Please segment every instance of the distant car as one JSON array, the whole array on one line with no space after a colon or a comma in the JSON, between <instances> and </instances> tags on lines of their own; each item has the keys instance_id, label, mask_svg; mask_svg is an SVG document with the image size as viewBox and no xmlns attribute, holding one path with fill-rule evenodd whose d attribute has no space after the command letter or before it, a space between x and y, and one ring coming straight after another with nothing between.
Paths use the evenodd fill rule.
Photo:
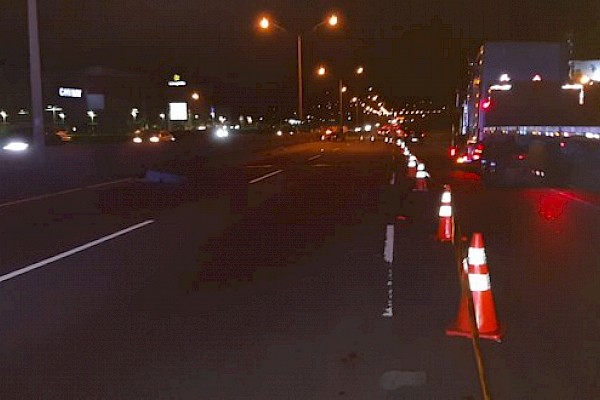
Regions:
<instances>
[{"instance_id":1,"label":"distant car","mask_svg":"<svg viewBox=\"0 0 600 400\"><path fill-rule=\"evenodd\" d=\"M404 137L405 137L407 142L415 144L419 144L423 142L426 136L425 132L423 130L416 128L408 128L410 129L406 129L404 133Z\"/></svg>"},{"instance_id":2,"label":"distant car","mask_svg":"<svg viewBox=\"0 0 600 400\"><path fill-rule=\"evenodd\" d=\"M283 136L288 135L292 136L297 133L297 128L289 124L282 124L274 127L275 134L278 136Z\"/></svg>"},{"instance_id":3,"label":"distant car","mask_svg":"<svg viewBox=\"0 0 600 400\"><path fill-rule=\"evenodd\" d=\"M137 144L146 143L174 142L176 140L174 135L170 132L165 130L136 130L134 134L132 141Z\"/></svg>"},{"instance_id":4,"label":"distant car","mask_svg":"<svg viewBox=\"0 0 600 400\"><path fill-rule=\"evenodd\" d=\"M346 138L345 137L344 133L340 134L338 126L325 126L327 127L322 127L320 131L320 140L325 141L343 140Z\"/></svg>"}]
</instances>

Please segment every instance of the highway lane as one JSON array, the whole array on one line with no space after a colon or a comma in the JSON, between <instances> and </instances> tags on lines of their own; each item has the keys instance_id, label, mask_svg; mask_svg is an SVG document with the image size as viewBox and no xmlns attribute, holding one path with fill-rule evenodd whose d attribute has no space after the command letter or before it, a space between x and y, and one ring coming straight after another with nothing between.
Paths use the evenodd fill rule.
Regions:
<instances>
[{"instance_id":1,"label":"highway lane","mask_svg":"<svg viewBox=\"0 0 600 400\"><path fill-rule=\"evenodd\" d=\"M596 197L591 193L537 189L487 190L474 175L448 171L442 137L422 147L413 146L427 163L433 179L429 193L411 192L396 146L381 143L313 142L238 157L214 158L197 168L183 168L193 179L185 189L149 187L133 182L70 194L61 200L45 200L37 208L41 219L57 207L95 210L61 226L59 221L47 219L47 235L32 236L43 258L150 219L154 223L0 284L3 325L3 379L0 391L4 397L39 398L268 398L479 398L478 380L470 340L445 337L444 328L455 318L460 293L451 246L434 241L439 190L448 181L454 187L456 207L465 232L481 229L486 236L493 286L500 318L508 328L505 342L483 344L492 393L498 398L574 398L594 398L595 347L593 314L597 304L595 272L598 258L592 237L598 237ZM391 270L382 258L387 226L394 225L394 250ZM19 256L21 248L3 271L37 261L34 256ZM390 299L393 305L393 317L385 316ZM83 241L75 228L69 232L69 223L80 227Z\"/></svg>"},{"instance_id":2,"label":"highway lane","mask_svg":"<svg viewBox=\"0 0 600 400\"><path fill-rule=\"evenodd\" d=\"M398 297L398 321L382 316L388 301L388 267L382 259L386 226L394 220L408 186L390 189L393 148L382 144L315 143L259 154L227 172L238 177L228 181L219 167L195 182L214 182L213 187L175 204L164 202L151 213L135 210L123 226L153 218L154 223L2 283L4 360L2 391L7 397L70 398L194 398L200 394L216 398L284 398L290 395L306 398L386 398L429 393L452 393L455 399L472 392L475 380L461 342L448 354L444 337L422 321L445 321L440 295L450 290L455 282L437 278L434 286L424 285L425 290L444 288L429 305L419 302L420 314L403 313L402 295ZM410 264L393 264L400 269L393 284L407 291L412 287ZM456 361L463 367L459 386L445 383L443 375ZM408 243L396 252L404 257L419 259L409 236ZM86 234L103 236L117 225L100 231L84 218ZM242 188L240 184L280 170L284 171ZM232 198L245 198L245 205L231 209ZM35 246L65 248L39 239ZM79 193L65 203L86 203ZM109 189L110 194L124 189L127 185ZM97 218L103 219L106 210L99 210ZM453 352L462 362L449 357Z\"/></svg>"}]
</instances>

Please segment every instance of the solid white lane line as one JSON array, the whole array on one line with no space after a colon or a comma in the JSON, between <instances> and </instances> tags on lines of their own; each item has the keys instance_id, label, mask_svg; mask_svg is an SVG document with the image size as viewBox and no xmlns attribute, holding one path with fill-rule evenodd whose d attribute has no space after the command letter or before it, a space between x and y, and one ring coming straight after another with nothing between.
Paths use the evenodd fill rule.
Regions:
<instances>
[{"instance_id":1,"label":"solid white lane line","mask_svg":"<svg viewBox=\"0 0 600 400\"><path fill-rule=\"evenodd\" d=\"M40 195L22 199L13 201L11 201L0 204L0 208L7 207L11 206L44 199L58 196L73 193L87 189L92 189L127 182L132 180L132 178L126 178L122 179L81 187Z\"/></svg>"},{"instance_id":2,"label":"solid white lane line","mask_svg":"<svg viewBox=\"0 0 600 400\"><path fill-rule=\"evenodd\" d=\"M273 166L269 164L265 164L267 165L247 165L246 168L270 168Z\"/></svg>"},{"instance_id":3,"label":"solid white lane line","mask_svg":"<svg viewBox=\"0 0 600 400\"><path fill-rule=\"evenodd\" d=\"M148 220L141 223L126 228L114 233L67 251L25 267L4 275L0 276L0 282L6 281L13 278L24 274L47 265L54 262L103 243L110 240L146 226L155 222L154 220Z\"/></svg>"},{"instance_id":4,"label":"solid white lane line","mask_svg":"<svg viewBox=\"0 0 600 400\"><path fill-rule=\"evenodd\" d=\"M253 184L268 178L283 172L284 171L280 169L280 170L275 171L262 176L254 179L249 182L249 184Z\"/></svg>"},{"instance_id":5,"label":"solid white lane line","mask_svg":"<svg viewBox=\"0 0 600 400\"><path fill-rule=\"evenodd\" d=\"M318 154L318 155L313 156L309 158L308 157L308 161L312 161L321 157L323 155Z\"/></svg>"},{"instance_id":6,"label":"solid white lane line","mask_svg":"<svg viewBox=\"0 0 600 400\"><path fill-rule=\"evenodd\" d=\"M386 236L384 246L384 259L387 264L388 268L387 285L386 283L387 291L387 306L382 314L383 317L393 317L393 266L394 244L394 225L389 223L386 227Z\"/></svg>"},{"instance_id":7,"label":"solid white lane line","mask_svg":"<svg viewBox=\"0 0 600 400\"><path fill-rule=\"evenodd\" d=\"M62 195L72 193L83 190L83 188L75 188L72 189L51 193L18 200L7 202L0 204L0 208L7 207L24 203L43 199Z\"/></svg>"},{"instance_id":8,"label":"solid white lane line","mask_svg":"<svg viewBox=\"0 0 600 400\"><path fill-rule=\"evenodd\" d=\"M90 189L103 187L117 184L131 181L134 179L132 178L124 178L122 179L111 181L100 183L88 186L86 188Z\"/></svg>"},{"instance_id":9,"label":"solid white lane line","mask_svg":"<svg viewBox=\"0 0 600 400\"><path fill-rule=\"evenodd\" d=\"M583 204L597 209L600 209L600 205L595 204L582 199L580 199L568 193L559 190L553 189L555 192L569 199Z\"/></svg>"}]
</instances>

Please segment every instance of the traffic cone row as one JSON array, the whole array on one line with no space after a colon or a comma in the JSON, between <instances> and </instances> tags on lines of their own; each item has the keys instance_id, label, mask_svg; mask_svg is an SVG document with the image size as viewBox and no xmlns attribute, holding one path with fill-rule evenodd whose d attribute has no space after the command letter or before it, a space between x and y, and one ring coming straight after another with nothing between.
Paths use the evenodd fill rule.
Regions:
<instances>
[{"instance_id":1,"label":"traffic cone row","mask_svg":"<svg viewBox=\"0 0 600 400\"><path fill-rule=\"evenodd\" d=\"M491 284L488 265L487 264L483 237L481 233L475 233L472 238L467 257L467 272L463 271L462 277L468 284L469 289L472 295L476 326L480 338L489 339L500 342L504 336L504 328L499 322L496 313L495 301L491 288ZM463 292L459 309L457 320L445 330L448 336L455 336L472 337L473 333L469 311L468 296Z\"/></svg>"}]
</instances>

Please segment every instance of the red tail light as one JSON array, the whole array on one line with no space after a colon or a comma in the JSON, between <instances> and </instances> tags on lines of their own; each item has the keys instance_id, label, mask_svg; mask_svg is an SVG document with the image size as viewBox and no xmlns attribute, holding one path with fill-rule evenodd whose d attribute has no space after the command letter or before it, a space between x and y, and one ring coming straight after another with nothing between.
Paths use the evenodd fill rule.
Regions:
<instances>
[{"instance_id":1,"label":"red tail light","mask_svg":"<svg viewBox=\"0 0 600 400\"><path fill-rule=\"evenodd\" d=\"M451 147L450 150L450 156L453 157L457 154L457 148L455 147Z\"/></svg>"},{"instance_id":2,"label":"red tail light","mask_svg":"<svg viewBox=\"0 0 600 400\"><path fill-rule=\"evenodd\" d=\"M522 160L526 159L526 155L524 154L520 154L516 157L520 160Z\"/></svg>"}]
</instances>

